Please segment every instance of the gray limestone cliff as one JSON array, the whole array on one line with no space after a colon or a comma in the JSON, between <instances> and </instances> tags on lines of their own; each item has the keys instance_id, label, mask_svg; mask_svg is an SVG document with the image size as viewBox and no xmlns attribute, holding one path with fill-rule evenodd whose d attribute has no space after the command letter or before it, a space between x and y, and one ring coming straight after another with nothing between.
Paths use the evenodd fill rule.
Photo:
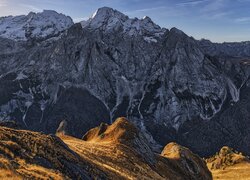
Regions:
<instances>
[{"instance_id":1,"label":"gray limestone cliff","mask_svg":"<svg viewBox=\"0 0 250 180\"><path fill-rule=\"evenodd\" d=\"M202 155L210 155L217 151L224 144L249 154L250 122L250 107L249 94L250 90L249 69L249 64L244 62L225 57L221 58L209 51L205 51L200 42L188 36L183 32L175 28L169 30L158 26L148 17L141 19L131 19L118 11L105 7L98 10L88 21L74 24L59 34L56 39L47 35L44 40L26 40L18 41L1 35L0 46L0 95L0 116L2 120L15 120L25 128L48 133L54 133L62 119L67 119L67 125L68 133L80 138L87 130L96 126L103 122L108 123L121 116L127 117L139 127L153 144L164 145L172 141L176 141Z\"/></svg>"}]
</instances>

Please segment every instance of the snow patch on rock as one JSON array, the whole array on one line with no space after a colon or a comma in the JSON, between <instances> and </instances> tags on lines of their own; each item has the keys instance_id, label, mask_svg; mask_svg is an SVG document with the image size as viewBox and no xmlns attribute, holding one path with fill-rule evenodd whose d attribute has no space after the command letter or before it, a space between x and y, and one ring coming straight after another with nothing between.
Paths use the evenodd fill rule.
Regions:
<instances>
[{"instance_id":1,"label":"snow patch on rock","mask_svg":"<svg viewBox=\"0 0 250 180\"><path fill-rule=\"evenodd\" d=\"M149 17L145 17L142 19L135 18L131 19L127 16L120 12L111 8L105 7L99 9L93 14L89 20L81 22L83 28L87 27L89 28L96 29L100 29L104 31L105 32L109 32L123 30L123 32L131 36L139 35L148 34L154 35L155 37L159 37L163 35L166 31L166 29L162 28L154 23Z\"/></svg>"},{"instance_id":2,"label":"snow patch on rock","mask_svg":"<svg viewBox=\"0 0 250 180\"><path fill-rule=\"evenodd\" d=\"M53 37L59 35L59 33L67 29L74 24L71 18L62 14L60 14L54 11L49 10L45 10L42 12L38 13L34 13L32 12L27 15L2 17L0 19L0 37L11 39L17 41L25 41L31 38L40 39L45 39L48 37Z\"/></svg>"},{"instance_id":3,"label":"snow patch on rock","mask_svg":"<svg viewBox=\"0 0 250 180\"><path fill-rule=\"evenodd\" d=\"M240 89L238 89L232 81L231 79L227 78L228 85L229 91L231 95L232 99L234 102L238 102L240 98Z\"/></svg>"},{"instance_id":4,"label":"snow patch on rock","mask_svg":"<svg viewBox=\"0 0 250 180\"><path fill-rule=\"evenodd\" d=\"M152 43L157 43L158 42L155 38L151 37L144 37L144 40L149 43L154 42Z\"/></svg>"}]
</instances>

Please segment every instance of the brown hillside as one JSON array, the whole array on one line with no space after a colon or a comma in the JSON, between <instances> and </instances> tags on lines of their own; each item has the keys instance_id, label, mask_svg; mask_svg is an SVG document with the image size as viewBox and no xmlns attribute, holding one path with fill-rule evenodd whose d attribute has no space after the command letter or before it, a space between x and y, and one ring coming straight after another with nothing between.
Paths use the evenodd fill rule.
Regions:
<instances>
[{"instance_id":1,"label":"brown hillside","mask_svg":"<svg viewBox=\"0 0 250 180\"><path fill-rule=\"evenodd\" d=\"M53 135L47 135L40 133L22 130L16 130L4 127L0 127L0 178L5 179L11 178L32 179L75 179L80 178L85 179L89 179L89 174L96 174L92 172L90 173L86 171L91 171L90 165L82 161L78 155L71 150L57 137Z\"/></svg>"},{"instance_id":2,"label":"brown hillside","mask_svg":"<svg viewBox=\"0 0 250 180\"><path fill-rule=\"evenodd\" d=\"M125 118L118 118L112 125L102 124L98 127L92 129L83 136L84 141L67 136L60 136L66 144L83 158L109 174L109 178L114 179L190 179L194 177L197 179L211 179L211 174L208 170L204 162L197 156L193 155L189 157L190 161L194 162L199 170L192 172L183 165L182 162L183 158L175 159L167 157L164 155L158 155L153 153L149 147L145 138L132 123L131 123Z\"/></svg>"},{"instance_id":3,"label":"brown hillside","mask_svg":"<svg viewBox=\"0 0 250 180\"><path fill-rule=\"evenodd\" d=\"M176 144L171 144L167 145L161 155L153 153L149 146L147 141L143 134L131 123L126 118L119 118L111 125L103 124L96 128L90 130L83 138L84 140L65 135L64 131L58 132L57 136L22 130L18 130L4 127L0 127L0 179L94 179L160 179L158 180L173 179L181 180L190 179L211 179L211 175L204 163L200 158L187 149ZM174 147L178 147L180 150L176 151Z\"/></svg>"}]
</instances>

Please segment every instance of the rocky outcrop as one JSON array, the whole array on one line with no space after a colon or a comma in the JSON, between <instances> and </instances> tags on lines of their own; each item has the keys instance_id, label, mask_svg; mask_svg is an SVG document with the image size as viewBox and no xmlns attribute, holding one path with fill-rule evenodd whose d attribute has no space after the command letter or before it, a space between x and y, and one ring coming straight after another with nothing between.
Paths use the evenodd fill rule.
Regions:
<instances>
[{"instance_id":1,"label":"rocky outcrop","mask_svg":"<svg viewBox=\"0 0 250 180\"><path fill-rule=\"evenodd\" d=\"M176 165L187 175L186 179L212 179L212 176L206 165L206 162L197 155L193 153L187 148L181 146L177 144L172 142L165 146L162 152L161 151L161 155L171 160L172 160L176 161Z\"/></svg>"},{"instance_id":2,"label":"rocky outcrop","mask_svg":"<svg viewBox=\"0 0 250 180\"><path fill-rule=\"evenodd\" d=\"M234 166L233 165L246 162L246 163L250 163L250 160L245 156L241 153L237 152L231 148L225 146L220 149L219 153L218 153L212 157L211 157L206 160L209 166L212 170L219 169L224 169L230 166Z\"/></svg>"},{"instance_id":3,"label":"rocky outcrop","mask_svg":"<svg viewBox=\"0 0 250 180\"><path fill-rule=\"evenodd\" d=\"M221 180L235 179L235 177L240 180L244 180L249 178L250 176L250 162L249 157L243 155L243 153L237 151L227 146L225 146L221 148L219 152L218 152L213 156L207 159L206 158L207 165L209 169L212 173L214 179L223 179Z\"/></svg>"},{"instance_id":4,"label":"rocky outcrop","mask_svg":"<svg viewBox=\"0 0 250 180\"><path fill-rule=\"evenodd\" d=\"M56 134L58 134L67 135L68 133L68 122L66 120L62 120L64 121L60 121L62 122L60 123L58 129L57 127Z\"/></svg>"}]
</instances>

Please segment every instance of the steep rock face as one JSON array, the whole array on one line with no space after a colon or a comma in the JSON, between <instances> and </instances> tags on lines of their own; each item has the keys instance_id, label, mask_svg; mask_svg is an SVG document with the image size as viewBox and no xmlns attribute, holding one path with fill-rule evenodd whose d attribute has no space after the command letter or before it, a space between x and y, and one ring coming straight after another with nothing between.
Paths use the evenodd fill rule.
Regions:
<instances>
[{"instance_id":1,"label":"steep rock face","mask_svg":"<svg viewBox=\"0 0 250 180\"><path fill-rule=\"evenodd\" d=\"M209 155L210 156L216 152L220 149L222 144L230 146L246 154L249 154L249 116L249 94L250 90L249 87L243 87L241 91L240 100L235 103L230 101L225 104L222 111L215 116L214 118L207 122L200 121L199 119L184 123L183 127L181 128L179 132L182 135L179 138L183 144L191 146L193 151L205 156Z\"/></svg>"},{"instance_id":2,"label":"steep rock face","mask_svg":"<svg viewBox=\"0 0 250 180\"><path fill-rule=\"evenodd\" d=\"M247 142L249 139L249 85L249 75L250 71L249 60L246 54L235 53L234 57L230 48L226 48L229 43L224 43L222 44L214 44L220 47L224 47L222 52L216 51L210 52L205 48L201 46L203 53L209 54L209 58L213 64L217 67L222 75L226 77L227 91L227 96L220 111L208 122L202 121L198 118L185 122L179 132L179 139L182 144L191 146L193 151L204 156L210 156L219 150L224 144L239 150L244 153L249 154L249 143ZM236 46L241 44L242 50L248 48L248 44L243 42L244 43L231 43ZM209 46L215 46L212 42ZM240 53L240 48L237 49Z\"/></svg>"},{"instance_id":3,"label":"steep rock face","mask_svg":"<svg viewBox=\"0 0 250 180\"><path fill-rule=\"evenodd\" d=\"M102 119L109 121L109 113L103 103L98 99L89 93L89 91L82 87L64 87L57 82L50 85L40 80L41 76L46 75L41 72L37 73L31 72L29 75L25 76L23 71L21 74L13 73L5 75L2 80L1 89L3 96L1 99L2 106L1 107L1 115L2 119L7 120L14 118L23 128L50 133L54 133L62 119L70 119L71 123L68 128L72 135L81 136L88 129L96 125L102 121ZM40 70L44 70L48 71L50 69L43 68ZM41 64L37 64L38 69ZM46 81L50 81L49 77Z\"/></svg>"},{"instance_id":4,"label":"steep rock face","mask_svg":"<svg viewBox=\"0 0 250 180\"><path fill-rule=\"evenodd\" d=\"M102 122L106 123L111 122L118 117L123 116L128 118L144 131L144 134L153 144L155 140L162 145L172 141L179 141L204 156L214 152L226 142L232 144L236 141L229 139L226 132L229 125L235 133L243 131L236 127L237 122L244 120L238 118L238 111L226 121L227 113L236 107L247 109L247 92L249 88L249 66L239 61L231 61L231 59L217 58L207 55L196 40L189 37L181 31L175 28L168 30L155 25L148 16L142 19L131 19L117 11L106 7L98 10L88 21L73 25L55 41L46 40L36 43L15 42L4 38L0 45L4 49L0 53L1 66L0 71L0 91L3 95L0 99L0 113L1 119L17 121L26 128L50 133L55 132L61 120L67 119L69 128L69 134L80 137L90 128L97 126ZM244 148L244 152L250 153L245 147L249 145L247 141L249 134L249 127L246 123L245 133L237 133L237 138L246 139L243 143L238 142L236 146Z\"/></svg>"}]
</instances>

